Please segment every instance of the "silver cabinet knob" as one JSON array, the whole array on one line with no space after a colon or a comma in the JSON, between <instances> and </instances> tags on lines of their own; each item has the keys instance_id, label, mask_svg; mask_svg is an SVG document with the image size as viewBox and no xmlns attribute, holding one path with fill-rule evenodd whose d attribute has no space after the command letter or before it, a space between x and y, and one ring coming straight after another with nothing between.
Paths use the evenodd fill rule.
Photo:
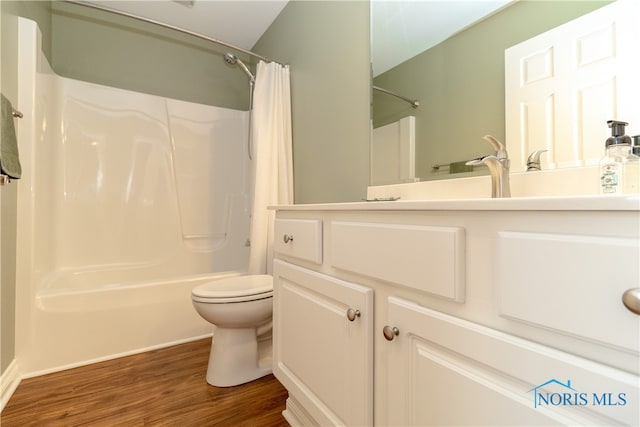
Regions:
<instances>
[{"instance_id":1,"label":"silver cabinet knob","mask_svg":"<svg viewBox=\"0 0 640 427\"><path fill-rule=\"evenodd\" d=\"M347 311L347 316L348 320L353 322L357 318L361 316L361 314L360 310L355 310L351 308L350 307Z\"/></svg>"},{"instance_id":2,"label":"silver cabinet knob","mask_svg":"<svg viewBox=\"0 0 640 427\"><path fill-rule=\"evenodd\" d=\"M293 241L293 237L292 235L284 234L283 236L283 240L285 244L289 243L289 242Z\"/></svg>"},{"instance_id":3,"label":"silver cabinet knob","mask_svg":"<svg viewBox=\"0 0 640 427\"><path fill-rule=\"evenodd\" d=\"M626 308L632 312L636 314L640 315L640 288L632 288L625 291L622 297L622 301Z\"/></svg>"},{"instance_id":4,"label":"silver cabinet knob","mask_svg":"<svg viewBox=\"0 0 640 427\"><path fill-rule=\"evenodd\" d=\"M389 341L392 341L395 337L399 335L399 330L397 327L393 327L386 325L388 326L384 326L383 330L383 334L385 338Z\"/></svg>"}]
</instances>

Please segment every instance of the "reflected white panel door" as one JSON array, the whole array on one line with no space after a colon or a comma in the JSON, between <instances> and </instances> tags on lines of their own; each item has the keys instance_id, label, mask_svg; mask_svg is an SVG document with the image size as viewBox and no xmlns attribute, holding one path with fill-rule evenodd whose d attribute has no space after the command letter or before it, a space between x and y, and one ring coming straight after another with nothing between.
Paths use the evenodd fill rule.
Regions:
<instances>
[{"instance_id":1,"label":"reflected white panel door","mask_svg":"<svg viewBox=\"0 0 640 427\"><path fill-rule=\"evenodd\" d=\"M377 424L410 426L549 425L637 425L638 377L619 371L464 320L423 307L409 301L391 296L388 300L388 326L397 328L397 335L389 335L393 339L382 346L383 357L379 358L389 365L377 372L385 371L384 385L377 381L387 408L381 412L386 419L378 420ZM562 397L567 391L560 383L570 383L577 391L569 390L573 401L555 404L546 404L538 398L540 393L545 397L552 393ZM617 399L621 392L628 403L624 405L602 405L605 400ZM381 341L386 341L381 331L377 331ZM585 393L585 401L581 400L583 395L572 393Z\"/></svg>"},{"instance_id":2,"label":"reflected white panel door","mask_svg":"<svg viewBox=\"0 0 640 427\"><path fill-rule=\"evenodd\" d=\"M372 130L370 153L371 158L370 179L370 185L381 185L415 181L415 116L409 116L387 125Z\"/></svg>"},{"instance_id":3,"label":"reflected white panel door","mask_svg":"<svg viewBox=\"0 0 640 427\"><path fill-rule=\"evenodd\" d=\"M595 165L604 154L604 142L610 134L606 121L611 119L629 122L632 134L640 134L640 110L637 106L640 95L640 80L638 76L640 57L637 52L640 41L640 2L632 0L620 0L505 50L506 130L507 145L511 157L513 171L526 171L526 159L531 152L541 149L550 150L542 157L544 169Z\"/></svg>"},{"instance_id":4,"label":"reflected white panel door","mask_svg":"<svg viewBox=\"0 0 640 427\"><path fill-rule=\"evenodd\" d=\"M276 259L274 266L274 373L289 392L309 413L319 425L370 426L373 421L373 290L284 262Z\"/></svg>"}]
</instances>

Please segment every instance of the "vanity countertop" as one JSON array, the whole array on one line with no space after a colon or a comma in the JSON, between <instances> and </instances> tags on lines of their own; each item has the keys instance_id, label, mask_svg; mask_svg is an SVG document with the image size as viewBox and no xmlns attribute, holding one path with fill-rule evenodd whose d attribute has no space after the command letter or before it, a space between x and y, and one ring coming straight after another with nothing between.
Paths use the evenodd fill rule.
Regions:
<instances>
[{"instance_id":1,"label":"vanity countertop","mask_svg":"<svg viewBox=\"0 0 640 427\"><path fill-rule=\"evenodd\" d=\"M270 209L281 211L436 211L579 211L640 211L640 193L613 195L559 196L535 197L520 197L493 199L489 198L467 199L429 200L406 200L386 201L307 204L299 204L271 206Z\"/></svg>"}]
</instances>

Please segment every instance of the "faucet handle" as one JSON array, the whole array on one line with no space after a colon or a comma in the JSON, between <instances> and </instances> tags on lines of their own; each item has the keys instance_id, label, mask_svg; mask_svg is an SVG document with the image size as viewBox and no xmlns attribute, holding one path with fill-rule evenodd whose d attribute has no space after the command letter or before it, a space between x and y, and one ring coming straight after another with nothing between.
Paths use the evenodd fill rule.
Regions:
<instances>
[{"instance_id":1,"label":"faucet handle","mask_svg":"<svg viewBox=\"0 0 640 427\"><path fill-rule=\"evenodd\" d=\"M543 153L549 151L545 149L543 150L537 150L531 153L528 158L527 161L527 171L537 171L541 170L540 161L540 157Z\"/></svg>"},{"instance_id":2,"label":"faucet handle","mask_svg":"<svg viewBox=\"0 0 640 427\"><path fill-rule=\"evenodd\" d=\"M495 160L499 160L496 156L492 155L487 155L472 159L465 162L465 165L475 166L476 165L481 165L486 163L485 160L488 161Z\"/></svg>"}]
</instances>

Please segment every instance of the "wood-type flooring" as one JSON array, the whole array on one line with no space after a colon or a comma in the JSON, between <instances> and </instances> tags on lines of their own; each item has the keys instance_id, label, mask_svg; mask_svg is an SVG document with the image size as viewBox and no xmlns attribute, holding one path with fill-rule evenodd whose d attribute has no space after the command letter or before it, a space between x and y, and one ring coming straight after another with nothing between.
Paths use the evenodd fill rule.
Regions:
<instances>
[{"instance_id":1,"label":"wood-type flooring","mask_svg":"<svg viewBox=\"0 0 640 427\"><path fill-rule=\"evenodd\" d=\"M280 413L284 410L287 392L274 376L270 375L250 383L233 387L219 388L208 385L205 379L211 340L205 339L23 380L14 393L0 416L0 426L5 427L41 426L46 427L94 426L101 427L174 426L179 427L236 426L276 427L289 426Z\"/></svg>"}]
</instances>

